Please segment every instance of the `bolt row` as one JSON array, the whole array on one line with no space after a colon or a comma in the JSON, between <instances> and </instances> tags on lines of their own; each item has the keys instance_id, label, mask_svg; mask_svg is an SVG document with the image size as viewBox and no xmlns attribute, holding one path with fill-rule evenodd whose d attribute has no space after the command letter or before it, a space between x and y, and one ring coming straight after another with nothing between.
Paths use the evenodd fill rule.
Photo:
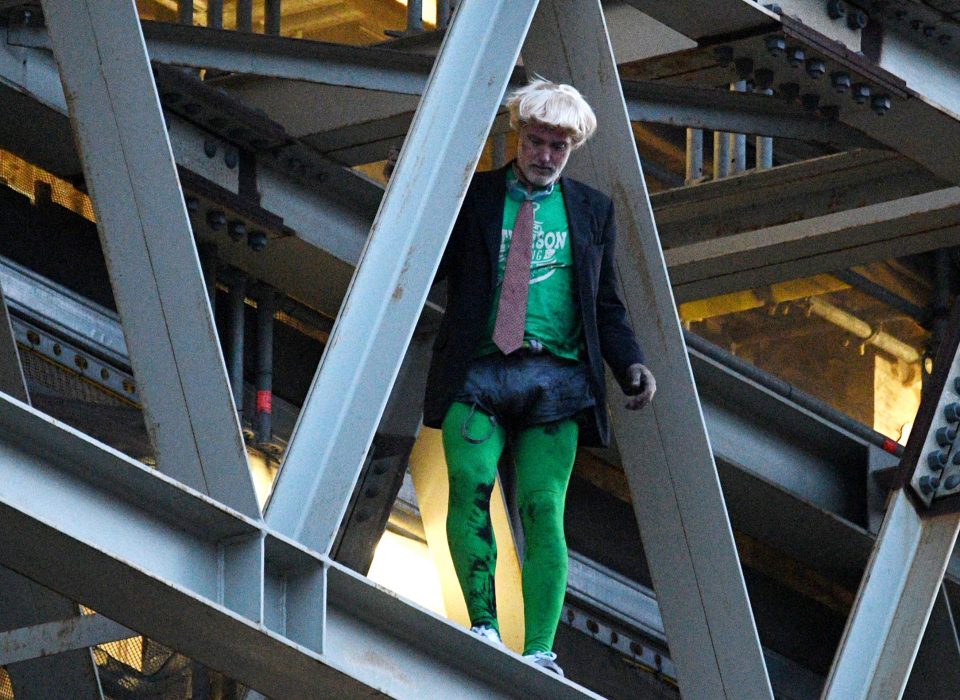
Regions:
<instances>
[{"instance_id":1,"label":"bolt row","mask_svg":"<svg viewBox=\"0 0 960 700\"><path fill-rule=\"evenodd\" d=\"M748 88L766 94L772 94L776 75L771 68L755 68L754 60L748 56L735 57L733 47L721 46L713 50L719 65L724 67L732 65L739 79L748 81ZM841 95L849 93L854 102L859 105L869 104L871 109L880 117L892 108L892 101L889 95L882 93L875 94L873 88L865 82L855 82L850 74L844 70L831 71L829 79L834 92ZM791 68L796 69L803 67L807 75L814 80L819 80L827 74L828 68L825 61L817 57L808 57L804 48L799 46L788 46L786 38L780 35L769 35L765 41L766 50L774 58L784 58ZM821 96L816 93L803 93L799 82L787 81L777 85L776 92L789 103L799 100L804 108L810 111L819 110L822 116L836 119L839 115L839 105L820 105Z\"/></svg>"},{"instance_id":2,"label":"bolt row","mask_svg":"<svg viewBox=\"0 0 960 700\"><path fill-rule=\"evenodd\" d=\"M951 458L951 452L957 437L960 426L960 402L950 402L943 408L942 417L947 424L936 429L934 437L939 449L927 453L926 466L929 473L922 476L918 479L918 485L922 493L929 496L942 487L945 491L951 491L960 486L960 450L954 451ZM955 377L953 386L955 391L960 395L960 377ZM950 463L954 466L949 475L945 474Z\"/></svg>"}]
</instances>

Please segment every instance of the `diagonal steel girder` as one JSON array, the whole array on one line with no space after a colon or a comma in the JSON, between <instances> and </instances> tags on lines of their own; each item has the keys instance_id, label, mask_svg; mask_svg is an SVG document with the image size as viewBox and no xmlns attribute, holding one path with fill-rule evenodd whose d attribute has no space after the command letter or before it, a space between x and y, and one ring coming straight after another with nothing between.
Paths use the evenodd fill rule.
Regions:
<instances>
[{"instance_id":1,"label":"diagonal steel girder","mask_svg":"<svg viewBox=\"0 0 960 700\"><path fill-rule=\"evenodd\" d=\"M87 1L44 0L43 7L61 77L111 279L159 469L251 516L260 516L246 459L246 454L179 181L135 6L125 0Z\"/></svg>"},{"instance_id":2,"label":"diagonal steel girder","mask_svg":"<svg viewBox=\"0 0 960 700\"><path fill-rule=\"evenodd\" d=\"M934 375L927 386L900 467L901 486L888 498L887 511L831 669L822 697L826 700L847 700L900 698L904 692L948 564L960 532L960 510L955 506L943 513L926 512L926 506L909 491L918 466L925 465L930 454L945 452L957 453L952 442L944 444L937 432L955 422L946 407L960 399L960 306L955 303L949 328L936 358Z\"/></svg>"},{"instance_id":3,"label":"diagonal steel girder","mask_svg":"<svg viewBox=\"0 0 960 700\"><path fill-rule=\"evenodd\" d=\"M597 135L572 158L570 173L612 195L616 207L621 249L616 259L624 300L659 387L656 399L639 415L624 410L616 382L608 382L617 443L630 486L646 554L683 696L691 698L773 698L733 537L656 230L652 209L640 166L599 0L543 0L523 50L525 66L540 74L581 87L591 99L598 121Z\"/></svg>"},{"instance_id":4,"label":"diagonal steel girder","mask_svg":"<svg viewBox=\"0 0 960 700\"><path fill-rule=\"evenodd\" d=\"M393 175L292 436L266 515L271 526L319 551L329 552L431 283L537 4L536 0L465 1L447 35Z\"/></svg>"}]
</instances>

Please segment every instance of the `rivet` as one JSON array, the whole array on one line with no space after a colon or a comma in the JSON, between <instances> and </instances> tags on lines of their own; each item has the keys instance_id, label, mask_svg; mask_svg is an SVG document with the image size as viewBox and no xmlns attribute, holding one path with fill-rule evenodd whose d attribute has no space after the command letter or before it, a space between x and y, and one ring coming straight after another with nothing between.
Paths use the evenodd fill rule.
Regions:
<instances>
[{"instance_id":1,"label":"rivet","mask_svg":"<svg viewBox=\"0 0 960 700\"><path fill-rule=\"evenodd\" d=\"M871 101L871 108L878 116L882 116L891 109L892 105L891 98L887 95L881 94L873 97Z\"/></svg>"},{"instance_id":2,"label":"rivet","mask_svg":"<svg viewBox=\"0 0 960 700\"><path fill-rule=\"evenodd\" d=\"M248 232L248 245L253 251L258 252L262 250L266 247L268 240L265 232L257 230Z\"/></svg>"},{"instance_id":3,"label":"rivet","mask_svg":"<svg viewBox=\"0 0 960 700\"><path fill-rule=\"evenodd\" d=\"M870 86L862 83L858 83L852 86L851 95L854 101L858 104L865 104L870 97L872 92Z\"/></svg>"},{"instance_id":4,"label":"rivet","mask_svg":"<svg viewBox=\"0 0 960 700\"><path fill-rule=\"evenodd\" d=\"M232 240L239 242L247 236L247 229L246 225L243 221L233 220L228 223L228 234Z\"/></svg>"},{"instance_id":5,"label":"rivet","mask_svg":"<svg viewBox=\"0 0 960 700\"><path fill-rule=\"evenodd\" d=\"M207 212L206 220L210 228L215 231L223 227L226 223L226 217L224 212L220 210L211 210Z\"/></svg>"},{"instance_id":6,"label":"rivet","mask_svg":"<svg viewBox=\"0 0 960 700\"><path fill-rule=\"evenodd\" d=\"M819 59L812 58L807 60L805 66L807 74L813 79L820 79L826 72L826 67L825 62Z\"/></svg>"},{"instance_id":7,"label":"rivet","mask_svg":"<svg viewBox=\"0 0 960 700\"><path fill-rule=\"evenodd\" d=\"M850 76L847 72L839 71L831 74L831 83L837 93L845 93L850 89L852 81Z\"/></svg>"},{"instance_id":8,"label":"rivet","mask_svg":"<svg viewBox=\"0 0 960 700\"><path fill-rule=\"evenodd\" d=\"M850 29L857 30L861 30L865 28L869 22L869 18L867 14L859 10L851 12L847 14L847 25Z\"/></svg>"},{"instance_id":9,"label":"rivet","mask_svg":"<svg viewBox=\"0 0 960 700\"><path fill-rule=\"evenodd\" d=\"M846 5L842 0L829 0L827 3L827 12L829 17L835 20L843 18L846 14L847 10Z\"/></svg>"},{"instance_id":10,"label":"rivet","mask_svg":"<svg viewBox=\"0 0 960 700\"><path fill-rule=\"evenodd\" d=\"M772 56L777 57L783 54L786 50L786 41L784 37L775 35L766 37L766 47L768 51Z\"/></svg>"}]
</instances>

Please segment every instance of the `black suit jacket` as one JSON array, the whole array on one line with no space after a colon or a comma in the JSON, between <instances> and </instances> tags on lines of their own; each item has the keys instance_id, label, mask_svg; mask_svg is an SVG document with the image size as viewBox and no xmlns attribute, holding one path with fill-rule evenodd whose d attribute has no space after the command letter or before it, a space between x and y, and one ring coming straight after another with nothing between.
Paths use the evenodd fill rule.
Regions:
<instances>
[{"instance_id":1,"label":"black suit jacket","mask_svg":"<svg viewBox=\"0 0 960 700\"><path fill-rule=\"evenodd\" d=\"M434 346L425 395L424 424L430 427L439 428L456 392L462 387L470 361L482 338L493 302L506 192L506 169L474 175L445 252L437 277L447 279L447 306ZM591 446L608 445L610 430L605 400L604 359L623 388L628 387L627 367L644 359L619 296L614 260L615 227L612 201L605 194L564 176L561 181L570 231L589 375L597 405L581 423L580 443Z\"/></svg>"}]
</instances>

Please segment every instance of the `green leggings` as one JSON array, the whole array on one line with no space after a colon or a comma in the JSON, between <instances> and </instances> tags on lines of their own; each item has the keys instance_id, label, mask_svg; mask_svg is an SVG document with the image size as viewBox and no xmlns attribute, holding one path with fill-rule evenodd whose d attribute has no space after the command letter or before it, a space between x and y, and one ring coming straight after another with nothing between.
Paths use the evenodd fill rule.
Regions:
<instances>
[{"instance_id":1,"label":"green leggings","mask_svg":"<svg viewBox=\"0 0 960 700\"><path fill-rule=\"evenodd\" d=\"M563 526L564 502L576 452L578 425L572 418L526 428L514 435L518 505L525 537L522 579L525 625L524 654L551 650L565 595L568 563ZM506 442L506 431L501 425L492 423L488 414L463 403L454 402L443 421L443 442L450 482L447 533L452 558L466 602L472 625L485 624L498 629L494 581L496 561L496 544L491 522L489 506L500 457Z\"/></svg>"}]
</instances>

